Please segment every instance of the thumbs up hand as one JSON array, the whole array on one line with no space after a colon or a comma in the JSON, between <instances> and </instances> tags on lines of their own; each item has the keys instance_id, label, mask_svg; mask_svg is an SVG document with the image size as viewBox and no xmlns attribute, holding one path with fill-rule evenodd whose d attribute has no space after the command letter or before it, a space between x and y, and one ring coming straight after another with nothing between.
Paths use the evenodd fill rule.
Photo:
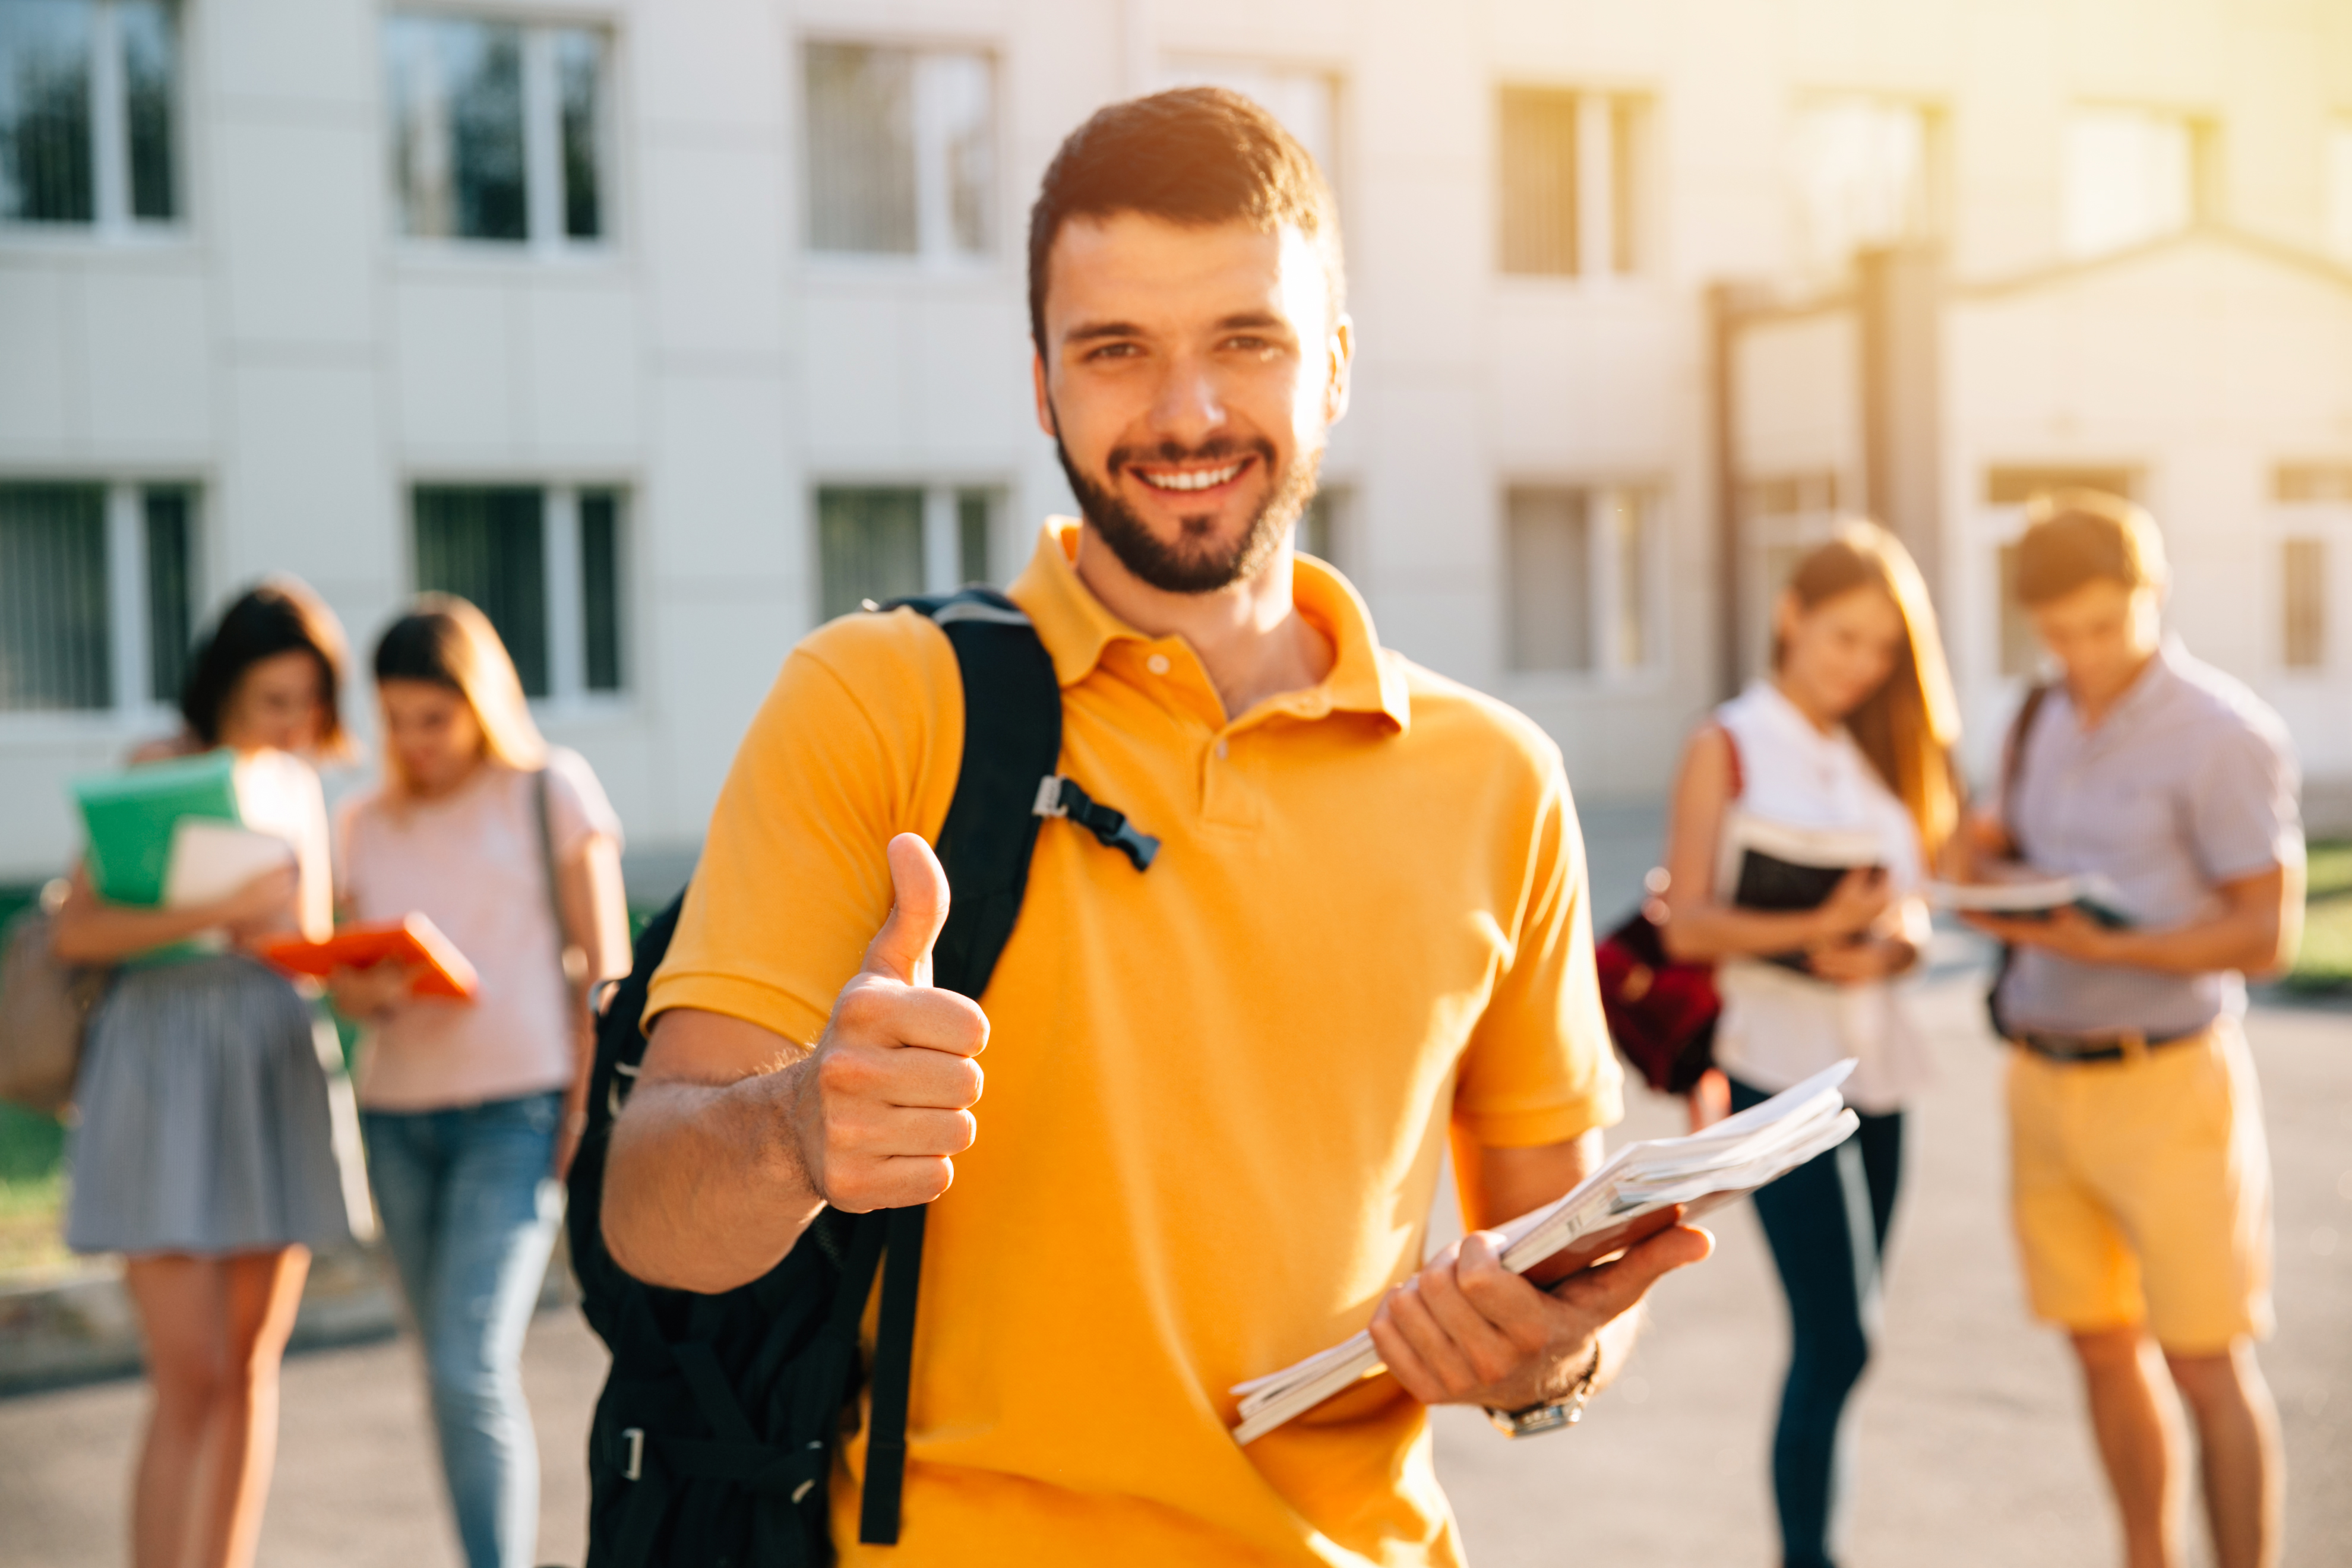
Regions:
<instances>
[{"instance_id":1,"label":"thumbs up hand","mask_svg":"<svg viewBox=\"0 0 2352 1568\"><path fill-rule=\"evenodd\" d=\"M975 1058L987 1044L988 1019L972 999L931 987L931 951L948 914L950 892L943 870L929 847L915 834L901 834L887 847L895 898L892 912L867 948L864 966L843 989L806 1070L797 1074L788 1114L810 1187L837 1209L855 1212L929 1203L945 1192L953 1180L952 1157L971 1148L977 1132L971 1109L982 1098L982 1072Z\"/></svg>"}]
</instances>

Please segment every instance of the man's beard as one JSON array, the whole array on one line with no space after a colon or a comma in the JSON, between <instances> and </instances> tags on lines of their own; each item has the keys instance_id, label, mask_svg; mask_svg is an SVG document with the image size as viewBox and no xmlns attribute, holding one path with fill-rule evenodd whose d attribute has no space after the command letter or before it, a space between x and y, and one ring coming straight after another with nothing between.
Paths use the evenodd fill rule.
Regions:
<instances>
[{"instance_id":1,"label":"man's beard","mask_svg":"<svg viewBox=\"0 0 2352 1568\"><path fill-rule=\"evenodd\" d=\"M1214 521L1206 517L1181 519L1181 533L1173 544L1156 537L1137 513L1107 485L1098 484L1080 469L1057 435L1056 453L1083 513L1130 574L1164 592L1191 595L1213 593L1256 575L1265 565L1316 490L1322 449L1301 450L1286 469L1276 470L1276 451L1264 438L1244 442L1219 437L1193 448L1166 441L1154 449L1118 447L1108 457L1105 471L1113 480L1121 468L1139 460L1167 463L1223 463L1254 455L1274 478L1264 502L1231 547L1220 551L1212 534Z\"/></svg>"}]
</instances>

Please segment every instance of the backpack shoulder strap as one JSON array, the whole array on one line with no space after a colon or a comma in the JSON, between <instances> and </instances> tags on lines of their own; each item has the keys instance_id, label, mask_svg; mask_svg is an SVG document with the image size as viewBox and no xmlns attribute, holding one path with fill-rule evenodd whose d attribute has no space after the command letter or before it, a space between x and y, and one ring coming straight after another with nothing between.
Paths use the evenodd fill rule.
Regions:
<instances>
[{"instance_id":1,"label":"backpack shoulder strap","mask_svg":"<svg viewBox=\"0 0 2352 1568\"><path fill-rule=\"evenodd\" d=\"M978 1000L1018 920L1042 816L1034 807L1044 781L1056 774L1061 742L1061 689L1049 656L1024 613L994 590L971 586L949 596L898 601L938 623L956 654L963 693L964 722L960 772L937 847L951 892L949 917L933 951L935 984ZM926 1209L911 1205L873 1218L886 1225L887 1253L870 1382L871 1419L859 1523L860 1542L893 1545L898 1539L913 1342Z\"/></svg>"}]
</instances>

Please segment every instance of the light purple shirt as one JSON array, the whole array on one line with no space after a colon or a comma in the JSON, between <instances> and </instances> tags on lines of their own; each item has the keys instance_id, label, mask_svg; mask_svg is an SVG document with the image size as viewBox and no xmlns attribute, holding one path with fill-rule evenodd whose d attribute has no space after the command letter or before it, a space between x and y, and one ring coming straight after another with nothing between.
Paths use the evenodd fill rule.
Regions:
<instances>
[{"instance_id":1,"label":"light purple shirt","mask_svg":"<svg viewBox=\"0 0 2352 1568\"><path fill-rule=\"evenodd\" d=\"M2284 721L2242 683L2189 655L2170 637L2095 728L2086 731L2063 685L2053 689L2024 738L2015 792L2005 812L2025 860L2053 874L2103 874L2118 890L2123 910L2139 927L2178 927L2212 911L2218 885L2304 860L2298 769ZM2177 974L2134 967L2079 963L2029 946L2018 948L2000 997L2003 1016L2015 1027L2096 1036L2138 1031L2159 1036L2195 1032L2222 1014L2243 1012L2244 981L2236 972Z\"/></svg>"}]
</instances>

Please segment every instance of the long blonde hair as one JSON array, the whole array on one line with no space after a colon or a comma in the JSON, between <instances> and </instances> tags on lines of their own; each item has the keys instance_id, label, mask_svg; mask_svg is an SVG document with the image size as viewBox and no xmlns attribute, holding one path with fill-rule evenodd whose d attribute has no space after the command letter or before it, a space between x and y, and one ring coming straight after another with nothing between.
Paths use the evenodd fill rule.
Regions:
<instances>
[{"instance_id":1,"label":"long blonde hair","mask_svg":"<svg viewBox=\"0 0 2352 1568\"><path fill-rule=\"evenodd\" d=\"M483 734L486 755L518 770L533 771L544 765L548 748L529 710L527 700L509 654L488 617L470 602L450 594L428 593L417 596L409 611L386 628L374 651L373 672L379 687L391 679L424 681L450 689L465 700ZM414 787L403 772L396 751L386 748L387 781L404 794Z\"/></svg>"},{"instance_id":2,"label":"long blonde hair","mask_svg":"<svg viewBox=\"0 0 2352 1568\"><path fill-rule=\"evenodd\" d=\"M1853 520L1799 561L1786 589L1801 610L1810 610L1856 589L1875 587L1894 603L1906 631L1888 678L1843 721L1858 746L1912 817L1931 861L1956 827L1960 804L1953 758L1960 730L1958 709L1928 592L1913 559L1894 534L1874 522ZM1786 656L1785 641L1776 638L1774 667L1779 669Z\"/></svg>"}]
</instances>

